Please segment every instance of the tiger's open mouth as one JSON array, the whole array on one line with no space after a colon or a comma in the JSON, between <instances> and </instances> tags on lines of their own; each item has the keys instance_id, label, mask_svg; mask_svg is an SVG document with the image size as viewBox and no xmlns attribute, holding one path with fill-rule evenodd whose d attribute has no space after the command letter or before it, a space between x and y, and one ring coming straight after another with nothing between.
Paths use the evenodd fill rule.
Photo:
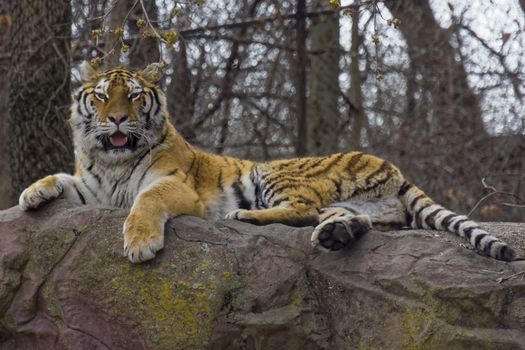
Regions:
<instances>
[{"instance_id":1,"label":"tiger's open mouth","mask_svg":"<svg viewBox=\"0 0 525 350\"><path fill-rule=\"evenodd\" d=\"M119 131L117 131L117 132L109 136L109 141L111 145L115 148L121 148L126 146L128 142L128 136L125 134Z\"/></svg>"},{"instance_id":2,"label":"tiger's open mouth","mask_svg":"<svg viewBox=\"0 0 525 350\"><path fill-rule=\"evenodd\" d=\"M103 138L102 141L104 147L106 151L115 150L132 150L136 149L137 139L133 134L126 134L119 131Z\"/></svg>"}]
</instances>

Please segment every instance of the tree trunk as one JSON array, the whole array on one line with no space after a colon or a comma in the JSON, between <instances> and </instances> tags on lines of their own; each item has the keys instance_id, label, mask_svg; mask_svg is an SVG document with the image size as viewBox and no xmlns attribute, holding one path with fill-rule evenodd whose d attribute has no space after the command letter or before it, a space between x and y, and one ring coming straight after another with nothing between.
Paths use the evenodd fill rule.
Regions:
<instances>
[{"instance_id":1,"label":"tree trunk","mask_svg":"<svg viewBox=\"0 0 525 350\"><path fill-rule=\"evenodd\" d=\"M70 129L67 120L70 102L70 59L69 55L71 30L71 13L70 2L66 0L49 1L41 0L20 0L10 2L10 11L13 21L12 33L10 43L11 58L10 81L8 130L10 150L10 166L14 195L18 196L25 187L43 176L62 171L72 172L74 160Z\"/></svg>"},{"instance_id":2,"label":"tree trunk","mask_svg":"<svg viewBox=\"0 0 525 350\"><path fill-rule=\"evenodd\" d=\"M320 15L312 18L312 23L309 29L310 43L310 59L309 92L307 103L307 150L308 154L324 155L336 152L338 148L339 125L340 115L338 105L338 101L340 93L339 82L339 61L340 57L339 40L339 16L334 12L334 14ZM326 4L326 0L314 0L314 7L321 8Z\"/></svg>"},{"instance_id":3,"label":"tree trunk","mask_svg":"<svg viewBox=\"0 0 525 350\"><path fill-rule=\"evenodd\" d=\"M468 85L466 72L461 62L456 61L460 51L450 44L451 30L440 27L433 15L428 0L413 1L405 0L391 1L384 2L394 17L400 18L402 22L400 29L407 43L409 56L412 67L420 78L420 85L423 91L430 93L431 97L431 111L423 111L428 115L415 116L409 118L422 120L430 118L430 136L438 137L447 143L486 135L482 119L482 114L479 101L477 96Z\"/></svg>"},{"instance_id":4,"label":"tree trunk","mask_svg":"<svg viewBox=\"0 0 525 350\"><path fill-rule=\"evenodd\" d=\"M4 52L0 58L0 79L3 83L0 86L0 210L10 207L15 204L11 192L11 184L9 170L9 149L7 140L8 108L9 84L8 74L9 68L9 52L6 44L9 36L9 23L4 25L0 24L0 52ZM4 9L0 5L0 11Z\"/></svg>"},{"instance_id":5,"label":"tree trunk","mask_svg":"<svg viewBox=\"0 0 525 350\"><path fill-rule=\"evenodd\" d=\"M196 134L195 129L192 124L195 110L195 99L190 68L188 64L185 41L181 40L178 44L178 49L174 54L174 71L172 75L172 79L167 92L169 99L170 112L175 126L185 139L192 143L196 138Z\"/></svg>"},{"instance_id":6,"label":"tree trunk","mask_svg":"<svg viewBox=\"0 0 525 350\"><path fill-rule=\"evenodd\" d=\"M105 59L104 65L108 68L113 68L119 66L121 53L121 38L114 32L118 28L124 29L126 23L124 23L128 10L128 3L125 1L113 0L108 4L112 9L107 19L109 28L104 32L103 40L104 38L104 49L108 55Z\"/></svg>"},{"instance_id":7,"label":"tree trunk","mask_svg":"<svg viewBox=\"0 0 525 350\"><path fill-rule=\"evenodd\" d=\"M307 151L306 143L307 141L307 133L306 96L306 86L307 82L306 73L306 0L297 0L296 21L295 31L296 39L296 53L295 82L296 106L297 136L295 150L297 156L304 156Z\"/></svg>"},{"instance_id":8,"label":"tree trunk","mask_svg":"<svg viewBox=\"0 0 525 350\"><path fill-rule=\"evenodd\" d=\"M357 150L361 148L361 138L363 129L367 127L367 122L366 115L363 109L362 92L361 86L362 82L361 72L359 68L359 62L360 58L359 53L359 49L361 45L361 36L359 32L359 1L352 12L351 42L350 55L351 55L350 74L350 91L349 95L351 104L349 107L349 112L351 123L351 134L349 144L353 150Z\"/></svg>"},{"instance_id":9,"label":"tree trunk","mask_svg":"<svg viewBox=\"0 0 525 350\"><path fill-rule=\"evenodd\" d=\"M487 137L482 118L482 112L478 97L468 84L466 71L461 58L461 53L458 47L451 44L451 39L457 31L454 24L449 28L441 28L434 16L428 0L411 1L407 0L389 0L385 2L392 15L401 20L400 29L406 41L410 65L407 74L407 111L397 136L397 144L392 147L400 157L396 162L408 178L417 183L438 202L445 202L452 210L463 211L474 203L471 197L466 198L465 193L476 193L481 194L483 190L480 181L483 176L482 155L476 143Z\"/></svg>"},{"instance_id":10,"label":"tree trunk","mask_svg":"<svg viewBox=\"0 0 525 350\"><path fill-rule=\"evenodd\" d=\"M15 204L11 191L11 183L9 169L9 145L7 141L8 107L9 84L7 64L5 64L5 60L0 60L0 81L5 82L0 85L0 210L8 208Z\"/></svg>"},{"instance_id":11,"label":"tree trunk","mask_svg":"<svg viewBox=\"0 0 525 350\"><path fill-rule=\"evenodd\" d=\"M141 69L148 65L148 64L160 61L159 46L158 42L155 38L149 37L144 38L140 33L140 29L136 24L136 20L127 20L130 36L136 38L130 43L129 58L129 66L136 69ZM151 20L156 20L158 17L158 9L155 1L146 1L145 5L148 16ZM136 18L144 18L144 14L140 5L137 5L133 12ZM136 0L129 0L128 4L130 8Z\"/></svg>"}]
</instances>

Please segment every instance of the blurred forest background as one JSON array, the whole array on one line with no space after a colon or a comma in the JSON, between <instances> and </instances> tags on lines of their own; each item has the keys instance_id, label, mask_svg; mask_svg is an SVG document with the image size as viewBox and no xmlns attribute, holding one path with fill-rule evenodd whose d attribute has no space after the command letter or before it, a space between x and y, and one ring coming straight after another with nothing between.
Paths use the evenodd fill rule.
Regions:
<instances>
[{"instance_id":1,"label":"blurred forest background","mask_svg":"<svg viewBox=\"0 0 525 350\"><path fill-rule=\"evenodd\" d=\"M0 209L15 204L21 189L40 177L60 171L72 172L74 157L67 120L71 89L78 85L77 68L81 61L102 58L102 67L122 65L139 68L162 59L168 64L162 82L167 92L172 120L180 132L194 145L213 152L260 160L358 150L374 153L397 164L406 176L440 203L483 220L523 221L525 212L525 122L524 96L525 0L442 1L438 0L335 1L331 0L192 0L180 1L158 0L0 0L0 193Z\"/></svg>"}]
</instances>

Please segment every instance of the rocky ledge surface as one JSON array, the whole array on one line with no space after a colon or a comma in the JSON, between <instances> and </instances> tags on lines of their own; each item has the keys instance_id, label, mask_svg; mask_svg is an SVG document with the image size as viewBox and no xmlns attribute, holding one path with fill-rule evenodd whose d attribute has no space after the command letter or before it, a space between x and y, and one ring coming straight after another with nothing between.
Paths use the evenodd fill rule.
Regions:
<instances>
[{"instance_id":1,"label":"rocky ledge surface","mask_svg":"<svg viewBox=\"0 0 525 350\"><path fill-rule=\"evenodd\" d=\"M298 229L276 224L263 227L232 221L209 222L193 217L180 217L168 223L165 249L151 262L133 266L123 255L121 229L127 211L112 208L72 207L65 202L59 201L37 211L25 213L16 207L0 212L0 349L325 349L525 349L525 260L506 263L479 256L451 234L421 230L370 232L352 246L338 253L324 253L313 250L310 245L311 228ZM525 224L493 223L484 227L512 244L524 255Z\"/></svg>"}]
</instances>

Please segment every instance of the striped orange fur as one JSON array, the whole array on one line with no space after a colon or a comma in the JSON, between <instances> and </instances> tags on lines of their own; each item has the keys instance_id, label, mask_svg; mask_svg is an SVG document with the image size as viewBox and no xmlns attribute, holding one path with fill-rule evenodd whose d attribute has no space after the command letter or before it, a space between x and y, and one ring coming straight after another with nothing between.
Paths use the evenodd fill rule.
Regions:
<instances>
[{"instance_id":1,"label":"striped orange fur","mask_svg":"<svg viewBox=\"0 0 525 350\"><path fill-rule=\"evenodd\" d=\"M406 226L445 230L463 237L482 254L505 261L514 260L515 253L508 245L484 231L474 222L436 204L418 188L406 181L398 168L383 159L359 152L339 153L330 156L283 160L260 163L206 153L191 146L181 137L170 122L164 92L155 84L160 72L157 64L140 71L119 68L100 73L86 63L80 68L84 85L74 94L71 115L76 161L76 175L58 174L44 178L27 188L21 195L19 203L24 210L36 208L60 195L79 204L94 203L129 208L130 212L123 226L125 255L134 263L151 259L164 245L164 225L168 218L185 214L211 219L235 219L259 225L279 223L295 226L314 226L312 244L326 250L339 250L373 227L384 229Z\"/></svg>"}]
</instances>

